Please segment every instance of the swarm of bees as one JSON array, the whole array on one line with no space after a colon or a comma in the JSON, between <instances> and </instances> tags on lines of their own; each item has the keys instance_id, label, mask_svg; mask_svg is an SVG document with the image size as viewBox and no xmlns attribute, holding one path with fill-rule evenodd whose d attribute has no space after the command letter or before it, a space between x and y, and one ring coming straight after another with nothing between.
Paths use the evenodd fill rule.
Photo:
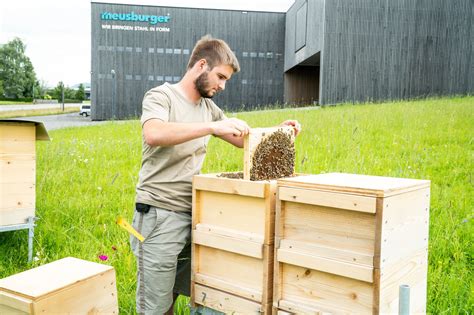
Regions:
<instances>
[{"instance_id":1,"label":"swarm of bees","mask_svg":"<svg viewBox=\"0 0 474 315\"><path fill-rule=\"evenodd\" d=\"M295 158L295 150L294 143L290 135L282 131L278 130L263 140L257 147L253 155L252 164L250 171L250 180L252 181L276 179L283 177L292 176L294 172Z\"/></svg>"},{"instance_id":2,"label":"swarm of bees","mask_svg":"<svg viewBox=\"0 0 474 315\"><path fill-rule=\"evenodd\" d=\"M226 173L222 173L217 175L217 177L221 177L233 179L243 179L244 177L244 176L243 172L230 172Z\"/></svg>"}]
</instances>

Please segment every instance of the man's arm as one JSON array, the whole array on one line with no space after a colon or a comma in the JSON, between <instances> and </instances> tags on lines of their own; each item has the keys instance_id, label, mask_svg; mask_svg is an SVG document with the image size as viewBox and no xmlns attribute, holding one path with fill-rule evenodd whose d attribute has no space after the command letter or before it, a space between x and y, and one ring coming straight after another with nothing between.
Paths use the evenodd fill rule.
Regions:
<instances>
[{"instance_id":1,"label":"man's arm","mask_svg":"<svg viewBox=\"0 0 474 315\"><path fill-rule=\"evenodd\" d=\"M249 128L248 126L244 121L234 118L208 123L184 123L164 122L158 119L151 119L146 121L143 125L143 134L146 143L151 146L170 146L179 144L208 135L215 135L221 137L233 137L242 139L242 146L243 144L243 135L248 134Z\"/></svg>"}]
</instances>

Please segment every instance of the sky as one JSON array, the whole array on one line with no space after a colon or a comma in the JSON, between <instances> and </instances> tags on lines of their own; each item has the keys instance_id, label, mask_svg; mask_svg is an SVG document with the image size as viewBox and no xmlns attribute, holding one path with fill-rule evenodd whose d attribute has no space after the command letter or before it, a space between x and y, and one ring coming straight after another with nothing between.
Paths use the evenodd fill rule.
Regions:
<instances>
[{"instance_id":1,"label":"sky","mask_svg":"<svg viewBox=\"0 0 474 315\"><path fill-rule=\"evenodd\" d=\"M54 87L62 80L68 87L79 83L90 82L91 56L91 0L0 0L0 44L4 44L12 40L16 37L20 38L26 46L26 54L32 62L39 81L49 87ZM193 7L223 9L232 9L248 11L265 11L286 12L295 0L141 0L117 1L100 0L96 2L156 5L179 7Z\"/></svg>"}]
</instances>

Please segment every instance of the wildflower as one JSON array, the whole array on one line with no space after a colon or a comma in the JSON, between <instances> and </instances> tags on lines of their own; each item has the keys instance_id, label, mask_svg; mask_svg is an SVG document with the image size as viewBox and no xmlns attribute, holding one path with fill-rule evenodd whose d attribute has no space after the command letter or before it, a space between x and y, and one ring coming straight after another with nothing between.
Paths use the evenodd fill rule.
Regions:
<instances>
[{"instance_id":1,"label":"wildflower","mask_svg":"<svg viewBox=\"0 0 474 315\"><path fill-rule=\"evenodd\" d=\"M104 255L99 255L98 257L101 261L105 261L108 260L108 256Z\"/></svg>"}]
</instances>

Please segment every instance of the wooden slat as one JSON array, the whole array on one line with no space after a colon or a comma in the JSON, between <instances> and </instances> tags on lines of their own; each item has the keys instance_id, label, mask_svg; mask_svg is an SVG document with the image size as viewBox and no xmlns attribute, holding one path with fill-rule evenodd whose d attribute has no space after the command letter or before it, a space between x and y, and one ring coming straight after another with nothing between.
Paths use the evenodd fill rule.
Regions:
<instances>
[{"instance_id":1,"label":"wooden slat","mask_svg":"<svg viewBox=\"0 0 474 315\"><path fill-rule=\"evenodd\" d=\"M283 263L282 264L282 299L273 302L278 302L278 307L288 311L303 314L319 311L340 314L372 314L372 305L373 285L366 282L335 275L327 273ZM290 308L284 307L290 305L289 302L294 306Z\"/></svg>"},{"instance_id":2,"label":"wooden slat","mask_svg":"<svg viewBox=\"0 0 474 315\"><path fill-rule=\"evenodd\" d=\"M201 190L199 193L199 207L198 214L193 214L196 218L196 224L200 223L231 230L240 231L243 233L248 233L260 235L264 238L265 232L265 199L238 195L234 195ZM269 239L264 242L268 243L274 239Z\"/></svg>"},{"instance_id":3,"label":"wooden slat","mask_svg":"<svg viewBox=\"0 0 474 315\"><path fill-rule=\"evenodd\" d=\"M269 263L268 258L260 259L205 246L194 244L198 251L198 256L194 256L195 263L193 273L200 274L217 279L232 283L236 286L245 287L251 290L262 292L262 285L264 277L264 264Z\"/></svg>"},{"instance_id":4,"label":"wooden slat","mask_svg":"<svg viewBox=\"0 0 474 315\"><path fill-rule=\"evenodd\" d=\"M0 291L0 314L16 314L20 315L27 314L32 314L32 300L27 298L21 297L11 293L5 292Z\"/></svg>"},{"instance_id":5,"label":"wooden slat","mask_svg":"<svg viewBox=\"0 0 474 315\"><path fill-rule=\"evenodd\" d=\"M196 230L195 229L192 233L193 242L196 244L219 249L235 253L260 259L263 258L263 244L250 241L240 238L235 238L212 233Z\"/></svg>"},{"instance_id":6,"label":"wooden slat","mask_svg":"<svg viewBox=\"0 0 474 315\"><path fill-rule=\"evenodd\" d=\"M196 273L194 279L195 283L200 284L217 289L242 297L258 302L262 302L262 292L258 290L254 290L248 287L240 286L232 282L226 281L225 279L221 279L208 276L200 273Z\"/></svg>"},{"instance_id":7,"label":"wooden slat","mask_svg":"<svg viewBox=\"0 0 474 315\"><path fill-rule=\"evenodd\" d=\"M312 175L290 178L278 179L278 187L284 186L336 192L341 192L349 194L355 194L374 197L386 197L428 187L431 181L426 180L422 180L364 175L340 173L328 173L326 174Z\"/></svg>"},{"instance_id":8,"label":"wooden slat","mask_svg":"<svg viewBox=\"0 0 474 315\"><path fill-rule=\"evenodd\" d=\"M239 297L217 290L197 284L195 284L195 291L194 302L201 305L229 314L261 314L261 304Z\"/></svg>"},{"instance_id":9,"label":"wooden slat","mask_svg":"<svg viewBox=\"0 0 474 315\"><path fill-rule=\"evenodd\" d=\"M227 237L231 238L240 239L251 242L263 244L265 239L259 234L251 233L239 230L235 230L207 224L199 223L195 225L195 230L204 232L208 232L213 234Z\"/></svg>"},{"instance_id":10,"label":"wooden slat","mask_svg":"<svg viewBox=\"0 0 474 315\"><path fill-rule=\"evenodd\" d=\"M36 163L34 155L26 154L22 154L20 155L0 155L0 184L18 183L33 182L36 180Z\"/></svg>"},{"instance_id":11,"label":"wooden slat","mask_svg":"<svg viewBox=\"0 0 474 315\"><path fill-rule=\"evenodd\" d=\"M32 140L26 140L22 141L14 140L0 140L0 155L3 154L35 154L35 141L34 139Z\"/></svg>"},{"instance_id":12,"label":"wooden slat","mask_svg":"<svg viewBox=\"0 0 474 315\"><path fill-rule=\"evenodd\" d=\"M235 179L231 179L222 177L216 177L216 174L212 174L208 175L204 175L194 176L193 181L193 185L194 189L199 190L211 191L216 192L246 196L252 197L265 198L265 186L266 182L258 181L247 181Z\"/></svg>"},{"instance_id":13,"label":"wooden slat","mask_svg":"<svg viewBox=\"0 0 474 315\"><path fill-rule=\"evenodd\" d=\"M285 187L279 187L279 198L282 200L323 206L343 209L371 213L376 213L376 198L351 194L346 194L334 192L322 191L306 189Z\"/></svg>"},{"instance_id":14,"label":"wooden slat","mask_svg":"<svg viewBox=\"0 0 474 315\"><path fill-rule=\"evenodd\" d=\"M330 247L336 249L351 251L365 255L373 255L374 251L375 223L375 218L373 214L339 209L330 208L284 201L284 212L280 217L282 221L283 229L280 235L285 239L309 243L322 246Z\"/></svg>"},{"instance_id":15,"label":"wooden slat","mask_svg":"<svg viewBox=\"0 0 474 315\"><path fill-rule=\"evenodd\" d=\"M277 251L277 261L312 269L359 280L367 282L373 282L373 268L362 265L353 264L341 261L296 252L280 248Z\"/></svg>"},{"instance_id":16,"label":"wooden slat","mask_svg":"<svg viewBox=\"0 0 474 315\"><path fill-rule=\"evenodd\" d=\"M344 249L336 248L312 243L302 242L292 240L282 239L280 243L279 249L287 250L304 254L311 255L352 264L360 265L365 266L369 268L373 268L373 255L363 254L363 253L351 251L350 248Z\"/></svg>"}]
</instances>

